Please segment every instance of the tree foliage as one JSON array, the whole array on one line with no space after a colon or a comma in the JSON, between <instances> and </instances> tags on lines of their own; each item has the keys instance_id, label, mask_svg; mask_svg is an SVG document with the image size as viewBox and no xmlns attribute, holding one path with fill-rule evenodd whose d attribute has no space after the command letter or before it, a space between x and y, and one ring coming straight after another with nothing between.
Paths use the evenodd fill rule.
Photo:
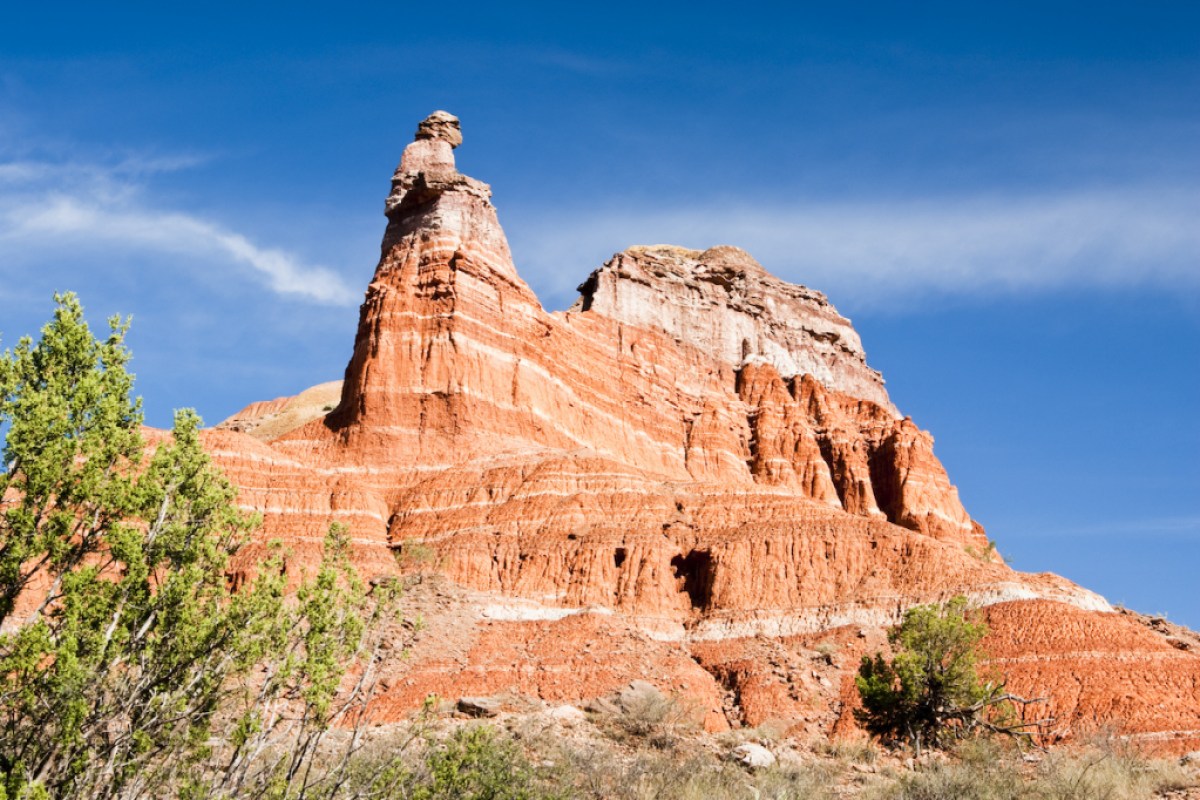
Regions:
<instances>
[{"instance_id":1,"label":"tree foliage","mask_svg":"<svg viewBox=\"0 0 1200 800\"><path fill-rule=\"evenodd\" d=\"M150 798L175 793L192 797L271 796L281 798L315 796L311 762L324 733L363 699L370 665L346 697L337 701L348 663L365 655L368 595L348 562L346 536L335 527L326 541L326 557L314 576L306 576L293 598L286 595L282 551L260 564L254 581L232 594L225 583L228 563L257 522L235 506L235 490L211 463L199 440L200 420L192 410L177 412L172 433L150 449L143 436L140 401L133 398L124 337L129 323L113 317L106 339L94 339L75 295L56 296L57 309L37 342L26 337L0 358L0 431L4 438L0 496L0 798ZM376 622L388 605L372 601Z\"/></svg>"},{"instance_id":2,"label":"tree foliage","mask_svg":"<svg viewBox=\"0 0 1200 800\"><path fill-rule=\"evenodd\" d=\"M862 705L856 716L866 729L887 742L908 741L919 753L922 745L941 746L949 739L984 731L1024 735L1039 723L1023 724L1012 719L1012 704L1033 703L1005 692L1002 682L984 679L978 672L979 644L988 631L985 622L961 595L944 604L915 606L907 611L901 623L888 634L895 656L889 661L880 653L863 657L856 682Z\"/></svg>"}]
</instances>

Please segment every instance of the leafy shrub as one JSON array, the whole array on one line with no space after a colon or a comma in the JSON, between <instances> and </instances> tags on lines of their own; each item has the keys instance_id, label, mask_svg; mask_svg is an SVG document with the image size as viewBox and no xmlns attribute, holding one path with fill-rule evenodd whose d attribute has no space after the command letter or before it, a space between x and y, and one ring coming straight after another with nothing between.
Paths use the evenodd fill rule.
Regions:
<instances>
[{"instance_id":1,"label":"leafy shrub","mask_svg":"<svg viewBox=\"0 0 1200 800\"><path fill-rule=\"evenodd\" d=\"M966 598L959 596L942 605L915 606L907 611L901 624L888 634L896 656L889 662L881 653L863 657L856 683L863 707L855 715L868 731L889 742L904 741L911 743L919 754L922 743L939 746L984 724L992 706L1006 699L1001 685L983 681L977 673L978 645L987 632L986 624L968 606Z\"/></svg>"},{"instance_id":2,"label":"leafy shrub","mask_svg":"<svg viewBox=\"0 0 1200 800\"><path fill-rule=\"evenodd\" d=\"M542 786L529 762L513 741L500 736L486 725L458 729L449 739L432 747L426 759L424 773L419 776L410 796L415 800L536 800L555 797L554 793Z\"/></svg>"}]
</instances>

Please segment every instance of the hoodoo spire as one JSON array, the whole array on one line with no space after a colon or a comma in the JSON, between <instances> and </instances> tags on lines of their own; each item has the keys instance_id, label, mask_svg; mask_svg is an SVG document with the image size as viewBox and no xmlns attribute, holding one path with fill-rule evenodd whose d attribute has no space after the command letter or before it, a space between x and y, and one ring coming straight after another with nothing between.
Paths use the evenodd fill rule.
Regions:
<instances>
[{"instance_id":1,"label":"hoodoo spire","mask_svg":"<svg viewBox=\"0 0 1200 800\"><path fill-rule=\"evenodd\" d=\"M488 341L499 331L515 337L541 309L533 293L517 274L505 236L490 200L491 186L457 171L453 151L463 140L459 118L438 110L421 121L394 174L385 207L388 224L382 241L381 258L362 307L354 354L347 370L341 403L334 420L337 427L353 425L388 431L413 428L413 420L449 422L462 404L479 403L479 375L496 370L488 360L468 358L463 353L475 341Z\"/></svg>"},{"instance_id":2,"label":"hoodoo spire","mask_svg":"<svg viewBox=\"0 0 1200 800\"><path fill-rule=\"evenodd\" d=\"M491 187L483 182L462 174L456 168L453 150L463 142L459 119L446 111L435 111L419 123L413 141L405 148L400 163L391 180L391 191L385 203L385 214L390 220L381 245L383 260L407 237L411 248L413 234L426 238L434 231L443 231L464 246L479 246L489 267L509 279L518 280L507 242L490 201Z\"/></svg>"},{"instance_id":3,"label":"hoodoo spire","mask_svg":"<svg viewBox=\"0 0 1200 800\"><path fill-rule=\"evenodd\" d=\"M403 216L405 212L430 200L447 191L461 191L486 201L491 195L491 188L486 184L461 174L457 171L453 151L463 140L459 119L446 111L436 111L419 123L413 142L404 149L400 164L392 178L392 190L385 203L385 213L391 220Z\"/></svg>"}]
</instances>

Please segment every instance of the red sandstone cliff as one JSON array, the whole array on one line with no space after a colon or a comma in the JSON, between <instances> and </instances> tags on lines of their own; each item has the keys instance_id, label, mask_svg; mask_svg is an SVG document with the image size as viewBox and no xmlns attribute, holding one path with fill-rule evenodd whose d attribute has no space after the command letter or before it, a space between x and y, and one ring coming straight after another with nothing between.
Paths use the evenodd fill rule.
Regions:
<instances>
[{"instance_id":1,"label":"red sandstone cliff","mask_svg":"<svg viewBox=\"0 0 1200 800\"><path fill-rule=\"evenodd\" d=\"M435 549L468 614L448 619L446 637L460 643L451 658L431 644L416 650L381 703L400 714L427 693L518 691L554 700L584 700L637 677L689 692L707 706L712 727L773 716L826 733L847 724L855 652L882 641L882 629L911 604L965 593L990 608L996 659L1016 686L1053 689L1063 728L1107 720L1183 746L1200 740L1200 658L1118 616L1101 598L1055 576L1018 574L998 561L933 452L933 438L895 410L851 326L820 293L772 278L748 253L725 245L700 252L665 246L629 248L589 276L571 310L547 314L516 270L485 184L457 173L452 152L462 140L457 119L440 111L421 123L393 178L381 258L363 304L351 359L334 408L335 385L323 385L297 398L256 404L207 435L210 449L241 488L241 502L265 515L261 540L283 538L301 561L312 558L330 521L349 524L361 568L371 576L397 570L393 553L416 541ZM810 648L821 636L845 641L844 657L815 669ZM1081 625L1090 637L1115 643L1098 648L1070 636ZM242 564L249 570L258 551L251 547Z\"/></svg>"}]
</instances>

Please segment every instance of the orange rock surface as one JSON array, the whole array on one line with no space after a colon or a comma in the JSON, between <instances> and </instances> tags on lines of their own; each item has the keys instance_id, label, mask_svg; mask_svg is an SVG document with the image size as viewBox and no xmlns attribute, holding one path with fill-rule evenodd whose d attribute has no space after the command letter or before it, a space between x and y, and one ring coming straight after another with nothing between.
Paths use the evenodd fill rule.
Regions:
<instances>
[{"instance_id":1,"label":"orange rock surface","mask_svg":"<svg viewBox=\"0 0 1200 800\"><path fill-rule=\"evenodd\" d=\"M210 451L241 489L241 503L265 517L257 545L244 551L239 569L252 570L266 540L283 539L300 569L317 558L326 527L335 520L349 525L359 567L369 577L395 573L405 549L430 548L470 613L446 621L463 643L452 660L417 647L379 702L389 715L406 713L428 692L462 695L510 692L555 701L586 701L640 677L691 696L707 711L709 728L776 719L824 733L849 725L857 652L883 643L883 632L908 606L964 593L989 608L996 662L1023 692L1052 691L1062 731L1102 721L1181 747L1199 740L1198 655L1115 613L1102 598L1055 576L1016 573L995 556L933 452L933 438L895 410L851 326L820 293L774 279L744 251L726 245L700 252L665 246L630 248L590 275L570 310L548 314L517 272L485 184L456 172L452 150L462 141L457 119L440 111L422 123L393 178L381 258L366 294L345 379L288 399L255 404L206 434ZM822 662L810 648L824 636L844 642L839 658Z\"/></svg>"}]
</instances>

